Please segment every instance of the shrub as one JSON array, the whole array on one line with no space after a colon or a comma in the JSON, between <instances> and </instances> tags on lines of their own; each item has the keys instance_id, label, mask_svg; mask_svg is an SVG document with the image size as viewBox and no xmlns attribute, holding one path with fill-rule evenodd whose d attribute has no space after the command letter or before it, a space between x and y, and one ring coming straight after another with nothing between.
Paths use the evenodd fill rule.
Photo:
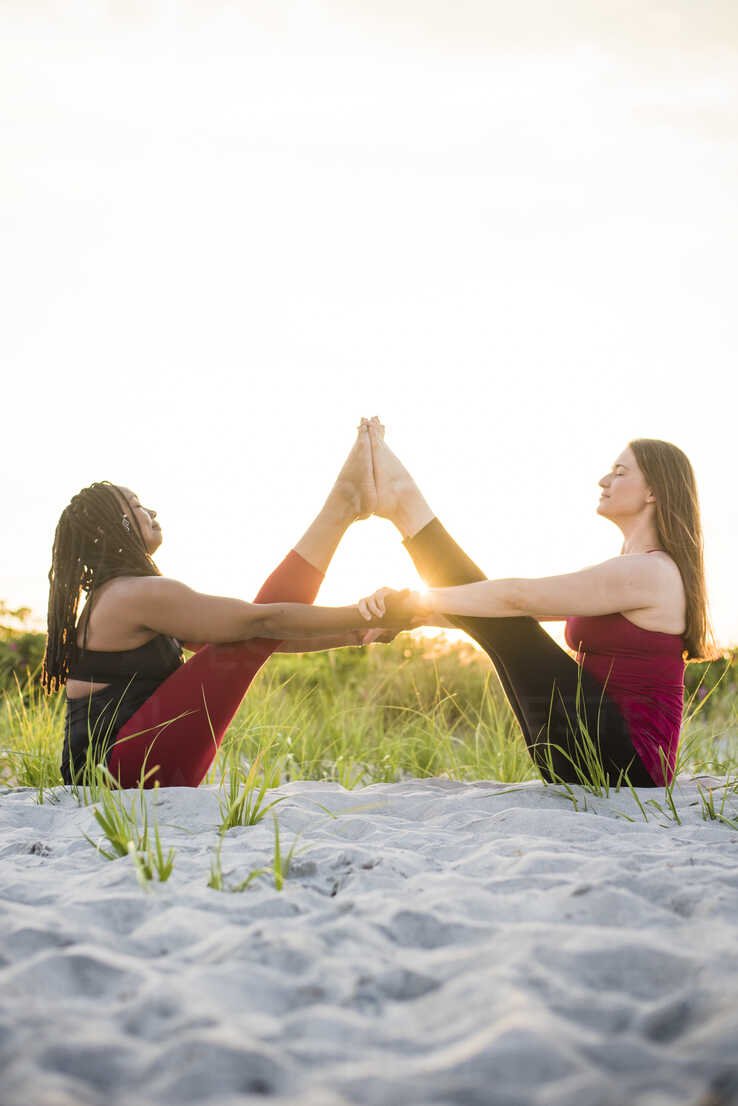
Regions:
<instances>
[{"instance_id":1,"label":"shrub","mask_svg":"<svg viewBox=\"0 0 738 1106\"><path fill-rule=\"evenodd\" d=\"M24 629L31 612L29 608L22 607L12 611L4 602L0 601L0 680L0 691L16 687L15 676L24 685L29 671L34 674L35 681L39 681L41 664L45 648L46 634ZM12 620L16 625L8 625L6 620Z\"/></svg>"},{"instance_id":2,"label":"shrub","mask_svg":"<svg viewBox=\"0 0 738 1106\"><path fill-rule=\"evenodd\" d=\"M705 709L712 709L727 696L733 696L738 684L738 675L736 671L738 659L738 647L732 647L719 660L692 662L686 665L684 681L685 685L685 700L696 694L695 704L703 699L719 684L716 692L705 705Z\"/></svg>"}]
</instances>

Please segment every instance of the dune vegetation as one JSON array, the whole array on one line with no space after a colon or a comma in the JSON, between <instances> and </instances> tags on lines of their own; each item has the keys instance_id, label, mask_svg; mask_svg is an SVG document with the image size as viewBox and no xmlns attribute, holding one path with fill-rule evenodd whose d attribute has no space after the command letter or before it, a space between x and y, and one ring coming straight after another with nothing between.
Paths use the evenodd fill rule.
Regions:
<instances>
[{"instance_id":1,"label":"dune vegetation","mask_svg":"<svg viewBox=\"0 0 738 1106\"><path fill-rule=\"evenodd\" d=\"M539 778L489 660L469 643L414 633L400 634L392 644L299 655L275 654L261 670L241 705L205 781L211 783L225 779L230 769L240 765L247 773L258 760L258 777L270 786L299 779L334 780L350 790L371 783L440 776L460 780L495 779L512 783ZM5 686L0 698L0 784L5 787L34 787L42 790L60 785L59 765L64 723L64 694L46 695L38 684L38 668L5 667ZM689 774L733 775L738 769L738 743L735 706L736 656L729 652L723 661L687 665L684 720L678 769ZM24 638L24 652L33 654Z\"/></svg>"}]
</instances>

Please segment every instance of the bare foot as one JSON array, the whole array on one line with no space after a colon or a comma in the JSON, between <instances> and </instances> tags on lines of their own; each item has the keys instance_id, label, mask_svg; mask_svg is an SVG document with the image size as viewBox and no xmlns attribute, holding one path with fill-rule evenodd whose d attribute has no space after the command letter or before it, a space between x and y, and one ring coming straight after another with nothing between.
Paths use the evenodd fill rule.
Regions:
<instances>
[{"instance_id":1,"label":"bare foot","mask_svg":"<svg viewBox=\"0 0 738 1106\"><path fill-rule=\"evenodd\" d=\"M384 441L384 427L376 416L369 421L369 434L371 442L376 492L375 514L392 521L405 539L414 536L434 518L434 514L408 471Z\"/></svg>"},{"instance_id":2,"label":"bare foot","mask_svg":"<svg viewBox=\"0 0 738 1106\"><path fill-rule=\"evenodd\" d=\"M390 520L396 522L405 501L421 495L417 486L405 467L384 441L385 428L376 415L369 422L369 433L371 441L376 497L375 514Z\"/></svg>"},{"instance_id":3,"label":"bare foot","mask_svg":"<svg viewBox=\"0 0 738 1106\"><path fill-rule=\"evenodd\" d=\"M362 418L358 431L357 438L346 460L326 501L326 505L335 505L338 510L349 515L352 520L367 518L376 511L376 492L374 482L371 447L369 435L368 420Z\"/></svg>"}]
</instances>

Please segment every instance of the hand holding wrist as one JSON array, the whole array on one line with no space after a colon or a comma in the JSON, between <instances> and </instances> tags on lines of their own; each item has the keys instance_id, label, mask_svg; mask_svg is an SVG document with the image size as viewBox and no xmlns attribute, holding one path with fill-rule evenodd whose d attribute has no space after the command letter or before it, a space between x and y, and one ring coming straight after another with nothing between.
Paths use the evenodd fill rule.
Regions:
<instances>
[{"instance_id":1,"label":"hand holding wrist","mask_svg":"<svg viewBox=\"0 0 738 1106\"><path fill-rule=\"evenodd\" d=\"M423 624L423 619L428 609L422 593L412 592L408 589L397 591L387 588L381 588L372 595L361 600L358 605L359 614L369 623L374 626L378 625L400 629L409 629Z\"/></svg>"}]
</instances>

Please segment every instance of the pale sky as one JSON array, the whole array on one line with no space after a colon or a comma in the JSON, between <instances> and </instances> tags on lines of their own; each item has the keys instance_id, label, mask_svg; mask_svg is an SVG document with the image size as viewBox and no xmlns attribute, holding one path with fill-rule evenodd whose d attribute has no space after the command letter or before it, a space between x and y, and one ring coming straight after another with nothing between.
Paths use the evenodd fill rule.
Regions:
<instances>
[{"instance_id":1,"label":"pale sky","mask_svg":"<svg viewBox=\"0 0 738 1106\"><path fill-rule=\"evenodd\" d=\"M712 615L722 645L738 641L738 500L734 485L738 151L738 10L734 3L532 2L389 0L355 3L74 2L64 4L0 3L0 285L3 418L1 600L32 607L44 627L52 535L61 510L78 489L102 478L128 485L158 511L166 539L156 561L164 572L205 591L248 598L303 531L325 497L363 415L381 414L390 444L412 471L440 518L490 576L545 576L574 570L618 554L621 533L597 514L598 480L632 437L660 437L679 444L694 464L701 495ZM355 525L331 566L319 601L350 602L378 586L418 582L390 524L373 520Z\"/></svg>"}]
</instances>

